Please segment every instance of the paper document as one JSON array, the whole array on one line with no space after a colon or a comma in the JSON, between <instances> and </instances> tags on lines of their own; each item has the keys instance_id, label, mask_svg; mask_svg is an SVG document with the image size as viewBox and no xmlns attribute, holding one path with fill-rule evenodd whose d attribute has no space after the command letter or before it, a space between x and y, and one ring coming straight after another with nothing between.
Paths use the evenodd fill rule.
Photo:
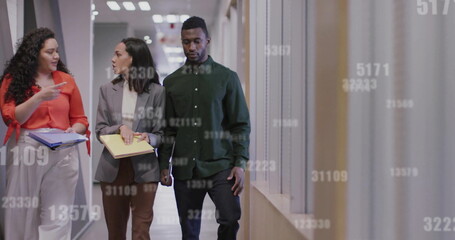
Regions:
<instances>
[{"instance_id":1,"label":"paper document","mask_svg":"<svg viewBox=\"0 0 455 240\"><path fill-rule=\"evenodd\" d=\"M114 158L116 159L128 157L145 154L154 152L154 148L148 143L145 140L138 142L138 136L135 136L132 144L128 145L125 144L122 138L119 134L112 134L110 135L103 135L99 137L101 141L109 151Z\"/></svg>"}]
</instances>

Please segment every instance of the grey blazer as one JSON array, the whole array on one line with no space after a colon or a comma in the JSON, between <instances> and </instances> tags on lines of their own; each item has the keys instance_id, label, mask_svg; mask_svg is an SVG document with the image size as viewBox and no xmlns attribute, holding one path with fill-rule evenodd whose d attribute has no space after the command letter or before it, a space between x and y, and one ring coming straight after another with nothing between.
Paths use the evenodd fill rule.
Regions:
<instances>
[{"instance_id":1,"label":"grey blazer","mask_svg":"<svg viewBox=\"0 0 455 240\"><path fill-rule=\"evenodd\" d=\"M149 133L150 142L153 147L158 147L161 142L161 137L163 134L163 127L165 96L164 86L152 83L149 88L149 93L138 94L133 123L132 130L136 132L145 132ZM122 124L122 111L123 89L124 80L115 84L110 82L105 84L100 87L99 102L97 110L96 127L95 125L96 137L100 142L100 135L113 134L119 134L119 128ZM157 158L155 153L131 157L135 176L135 183L152 182L159 182L159 167ZM119 163L123 159L114 159L106 147L104 146L95 175L95 179L103 182L111 183L116 179L119 169Z\"/></svg>"}]
</instances>

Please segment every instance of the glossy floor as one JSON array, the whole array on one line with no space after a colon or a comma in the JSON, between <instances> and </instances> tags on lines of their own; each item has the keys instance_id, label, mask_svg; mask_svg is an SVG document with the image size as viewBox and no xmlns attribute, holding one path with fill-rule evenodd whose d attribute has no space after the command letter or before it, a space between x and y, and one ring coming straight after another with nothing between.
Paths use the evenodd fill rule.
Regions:
<instances>
[{"instance_id":1,"label":"glossy floor","mask_svg":"<svg viewBox=\"0 0 455 240\"><path fill-rule=\"evenodd\" d=\"M154 206L154 219L150 231L151 239L166 239L175 240L181 239L181 233L178 218L173 188L160 186L158 190ZM103 212L100 220L93 222L80 238L80 240L107 239L107 230ZM204 214L202 216L202 225L201 229L200 240L211 240L216 239L216 234L218 226L215 219L211 218L212 214ZM99 184L95 184L93 187L93 204L98 205L102 207L101 190ZM215 211L215 207L213 203L207 195L204 203L203 212L212 213ZM128 226L127 239L131 239L131 217Z\"/></svg>"}]
</instances>

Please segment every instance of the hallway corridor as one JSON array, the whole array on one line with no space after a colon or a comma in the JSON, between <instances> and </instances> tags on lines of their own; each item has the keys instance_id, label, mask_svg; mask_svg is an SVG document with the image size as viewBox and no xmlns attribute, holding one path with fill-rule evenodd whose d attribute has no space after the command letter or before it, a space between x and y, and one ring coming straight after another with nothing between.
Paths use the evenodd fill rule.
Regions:
<instances>
[{"instance_id":1,"label":"hallway corridor","mask_svg":"<svg viewBox=\"0 0 455 240\"><path fill-rule=\"evenodd\" d=\"M209 177L229 168L244 169L244 189L240 195L241 215L237 240L454 240L455 233L455 0L124 0L0 0L0 71L16 52L16 44L29 32L41 27L54 30L60 60L66 64L78 86L91 133L91 154L80 146L80 168L74 204L80 211L92 206L103 214L100 184L94 177L105 146L96 138L97 113L116 115L109 120L112 133L119 133L123 122L112 123L117 116L112 109L97 110L101 102L118 102L128 104L132 101L165 99L163 92L150 97L134 93L125 101L114 94L105 94L99 89L118 77L113 59L120 59L118 46L123 39L133 37L143 45L142 52L150 53L156 66L147 68L145 80L155 79L156 87L167 91L169 110L157 115L165 108L148 102L128 119L149 126L161 121L167 115L167 124L176 124L170 132L184 139L165 138L161 131L146 135L169 141L156 147L157 151L173 144L187 151L177 151L173 166L185 165L189 179L199 168L217 166ZM157 240L180 240L181 234L173 189L159 185L154 206L154 218L150 231L151 238ZM88 240L107 240L107 230L104 214L91 219L78 213L72 221L71 239ZM0 210L0 240L4 239L6 210L28 208L7 203L24 199L6 196L7 169L12 161L6 157L9 151L5 145L0 148L0 194L3 206ZM206 195L200 240L216 240L218 227L213 201ZM183 29L183 23L192 16L202 17L207 26L207 33L200 27ZM190 62L199 55L187 49L199 45L217 65L212 70L209 60ZM169 85L162 87L164 79L176 72L178 84L186 83L178 92ZM37 148L18 153L32 165L41 155ZM182 29L200 33L199 38L182 40ZM204 111L217 115L216 120L203 122L198 114ZM238 125L251 129L251 133L237 138ZM0 120L0 141L4 139L9 127ZM226 222L234 226L238 211L236 207L226 215L236 215ZM120 164L112 159L106 166L114 169ZM4 119L9 126L23 126L10 119ZM150 154L151 162L140 166L160 165ZM34 77L23 86L37 87ZM146 176L156 181L159 175L154 172ZM203 127L211 124L222 127L207 130ZM127 237L131 240L131 217ZM16 105L10 113L16 118ZM231 119L244 119L229 125ZM167 159L160 163L166 170ZM120 93L117 88L111 87L112 92ZM65 95L69 102L73 93ZM174 168L174 175L182 174ZM121 77L129 76L126 70Z\"/></svg>"},{"instance_id":2,"label":"hallway corridor","mask_svg":"<svg viewBox=\"0 0 455 240\"><path fill-rule=\"evenodd\" d=\"M154 218L150 232L151 239L181 239L180 224L179 226L177 211L173 189L170 187L166 187L160 186L158 189L154 206ZM107 230L103 212L102 210L99 220L93 222L83 234L77 239L82 240L101 240L106 238L107 234ZM214 219L209 218L202 221L200 240L209 240L216 239L216 230L218 225ZM99 184L95 184L93 188L93 205L102 207L101 190ZM215 209L213 203L209 200L207 195L204 205L203 211L212 213ZM127 231L127 239L131 240L131 218L130 218ZM205 214L206 216L210 216L210 214Z\"/></svg>"}]
</instances>

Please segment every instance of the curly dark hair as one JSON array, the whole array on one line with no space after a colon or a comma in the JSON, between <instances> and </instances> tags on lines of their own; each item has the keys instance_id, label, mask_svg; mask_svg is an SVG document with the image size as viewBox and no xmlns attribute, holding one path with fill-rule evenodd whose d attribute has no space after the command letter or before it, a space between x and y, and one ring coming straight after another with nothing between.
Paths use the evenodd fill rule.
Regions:
<instances>
[{"instance_id":1,"label":"curly dark hair","mask_svg":"<svg viewBox=\"0 0 455 240\"><path fill-rule=\"evenodd\" d=\"M38 28L25 35L22 40L19 40L17 44L17 51L13 57L6 63L4 72L0 80L0 85L5 78L12 78L11 83L5 95L5 102L15 101L16 106L24 102L34 94L31 89L35 84L34 78L37 72L38 66L38 58L41 50L44 46L45 41L48 39L55 38L54 32L47 28ZM63 62L59 59L57 66L57 70L67 73L69 72Z\"/></svg>"}]
</instances>

